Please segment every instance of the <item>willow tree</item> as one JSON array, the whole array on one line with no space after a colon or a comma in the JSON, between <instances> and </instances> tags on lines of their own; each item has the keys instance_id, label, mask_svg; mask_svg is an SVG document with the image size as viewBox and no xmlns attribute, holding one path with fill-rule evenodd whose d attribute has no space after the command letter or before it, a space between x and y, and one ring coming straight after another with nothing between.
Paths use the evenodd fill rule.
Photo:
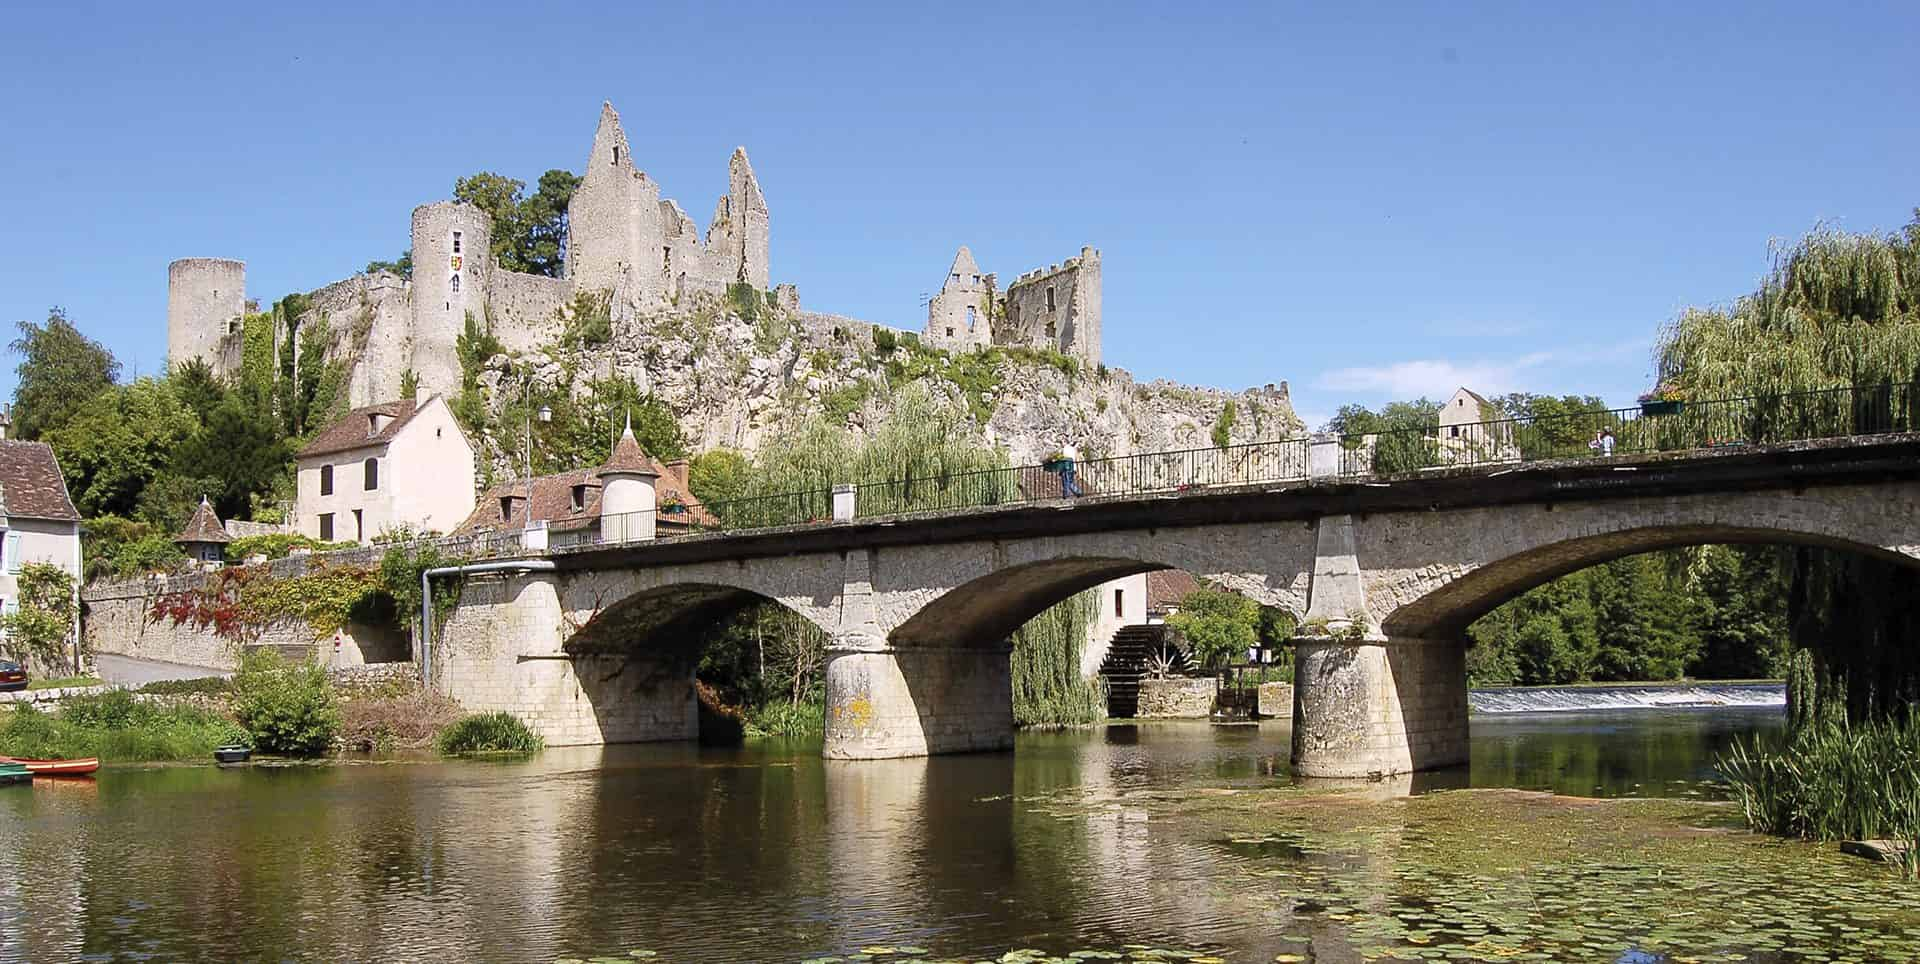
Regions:
<instances>
[{"instance_id":1,"label":"willow tree","mask_svg":"<svg viewBox=\"0 0 1920 964\"><path fill-rule=\"evenodd\" d=\"M1754 398L1747 437L1758 442L1787 434L1780 426L1818 416L1823 434L1838 431L1872 432L1920 428L1920 208L1901 231L1885 235L1849 234L1822 226L1791 246L1775 248L1774 264L1756 291L1725 307L1687 310L1664 332L1657 351L1659 374L1694 398ZM1777 555L1790 580L1790 630L1794 646L1793 697L1797 719L1825 713L1857 719L1883 715L1920 697L1920 571L1866 555L1795 547Z\"/></svg>"}]
</instances>

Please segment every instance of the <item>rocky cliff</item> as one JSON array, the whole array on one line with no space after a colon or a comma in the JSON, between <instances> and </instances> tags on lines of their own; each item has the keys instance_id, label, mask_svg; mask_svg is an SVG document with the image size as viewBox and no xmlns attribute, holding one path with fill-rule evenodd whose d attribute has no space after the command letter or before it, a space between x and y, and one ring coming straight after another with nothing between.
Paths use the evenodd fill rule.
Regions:
<instances>
[{"instance_id":1,"label":"rocky cliff","mask_svg":"<svg viewBox=\"0 0 1920 964\"><path fill-rule=\"evenodd\" d=\"M530 384L536 393L586 395L592 382L610 378L629 380L672 407L694 452L724 447L753 451L786 428L820 413L859 432L887 419L894 389L923 380L935 393L970 411L984 441L1004 447L1016 464L1032 463L1070 441L1088 458L1210 446L1220 437L1235 443L1290 437L1302 431L1283 384L1240 392L1136 380L1127 371L1102 366L1090 370L1058 352L1000 348L949 353L923 344L911 333L840 317L796 310L774 295L737 287L727 297L696 295L651 313L619 316L602 302L577 301L563 310L563 336L549 345L472 359L467 374L493 414ZM489 438L490 456L502 460L502 446Z\"/></svg>"}]
</instances>

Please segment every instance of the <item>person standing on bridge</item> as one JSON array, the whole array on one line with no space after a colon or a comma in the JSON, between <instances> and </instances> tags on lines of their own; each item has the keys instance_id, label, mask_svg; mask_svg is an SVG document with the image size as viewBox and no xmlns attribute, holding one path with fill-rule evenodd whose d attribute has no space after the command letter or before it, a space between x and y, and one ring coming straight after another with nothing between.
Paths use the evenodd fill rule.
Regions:
<instances>
[{"instance_id":1,"label":"person standing on bridge","mask_svg":"<svg viewBox=\"0 0 1920 964\"><path fill-rule=\"evenodd\" d=\"M1612 456L1615 442L1613 434L1609 428L1603 428L1596 435L1595 439L1589 442L1589 447L1599 452L1603 456Z\"/></svg>"},{"instance_id":2,"label":"person standing on bridge","mask_svg":"<svg viewBox=\"0 0 1920 964\"><path fill-rule=\"evenodd\" d=\"M1076 463L1080 456L1076 446L1068 440L1060 449L1060 466L1059 475L1063 497L1075 498L1081 495L1082 491L1076 481Z\"/></svg>"}]
</instances>

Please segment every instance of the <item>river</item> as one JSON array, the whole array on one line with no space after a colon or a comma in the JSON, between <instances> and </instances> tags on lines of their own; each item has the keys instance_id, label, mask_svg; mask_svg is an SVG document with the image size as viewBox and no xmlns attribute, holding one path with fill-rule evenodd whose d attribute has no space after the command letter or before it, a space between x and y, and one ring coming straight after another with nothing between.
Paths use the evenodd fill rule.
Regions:
<instances>
[{"instance_id":1,"label":"river","mask_svg":"<svg viewBox=\"0 0 1920 964\"><path fill-rule=\"evenodd\" d=\"M1287 724L1142 723L1021 736L1015 753L856 763L823 762L813 746L764 743L726 749L673 745L553 750L521 762L376 761L221 769L196 766L111 767L92 782L0 791L0 960L553 960L595 957L700 961L989 959L1021 948L1161 960L1196 954L1232 961L1478 958L1660 960L1665 952L1744 953L1750 960L1843 959L1846 947L1894 957L1920 929L1920 906L1886 870L1824 848L1734 833L1726 806L1629 800L1568 802L1541 794L1400 793L1447 787L1536 789L1583 797L1706 799L1712 754L1736 735L1780 726L1778 708L1714 708L1475 716L1470 770L1335 795L1286 788ZM1546 899L1597 897L1600 908L1573 934ZM1747 894L1782 914L1779 935L1735 933L1766 914L1729 908ZM1851 918L1847 893L1897 896ZM1520 863L1495 867L1470 841L1485 839ZM1827 907L1833 926L1812 932L1805 906ZM1519 886L1530 895L1511 920L1497 914ZM1543 830L1539 855L1532 837L1507 839L1522 824ZM1702 902L1701 880L1725 884ZM1688 878L1669 861L1704 868Z\"/></svg>"}]
</instances>

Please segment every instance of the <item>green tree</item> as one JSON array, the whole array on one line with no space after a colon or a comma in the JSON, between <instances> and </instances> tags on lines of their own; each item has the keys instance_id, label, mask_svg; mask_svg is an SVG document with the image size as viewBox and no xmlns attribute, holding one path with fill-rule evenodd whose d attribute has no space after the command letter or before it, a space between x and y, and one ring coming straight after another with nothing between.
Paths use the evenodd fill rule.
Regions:
<instances>
[{"instance_id":1,"label":"green tree","mask_svg":"<svg viewBox=\"0 0 1920 964\"><path fill-rule=\"evenodd\" d=\"M124 386L107 387L46 438L58 457L71 494L83 517L104 514L132 515L142 491L165 471L176 448L200 427L191 409L179 400L166 380L146 377Z\"/></svg>"},{"instance_id":2,"label":"green tree","mask_svg":"<svg viewBox=\"0 0 1920 964\"><path fill-rule=\"evenodd\" d=\"M1198 667L1214 668L1244 657L1247 651L1259 642L1260 607L1251 600L1232 592L1203 588L1183 597L1178 611L1167 617L1167 623L1187 644L1189 656Z\"/></svg>"},{"instance_id":3,"label":"green tree","mask_svg":"<svg viewBox=\"0 0 1920 964\"><path fill-rule=\"evenodd\" d=\"M1778 557L1790 554L1774 548L1708 547L1701 552L1688 584L1695 602L1688 627L1699 642L1699 655L1690 672L1697 677L1711 679L1777 678L1785 673L1788 651L1787 582Z\"/></svg>"},{"instance_id":4,"label":"green tree","mask_svg":"<svg viewBox=\"0 0 1920 964\"><path fill-rule=\"evenodd\" d=\"M1388 403L1377 414L1363 406L1353 405L1341 407L1328 425L1329 430L1343 436L1343 446L1352 451L1362 450L1366 444L1364 436L1374 436L1370 466L1353 466L1382 474L1400 473L1438 464L1438 449L1429 438L1437 434L1439 404L1424 398L1415 400Z\"/></svg>"},{"instance_id":5,"label":"green tree","mask_svg":"<svg viewBox=\"0 0 1920 964\"><path fill-rule=\"evenodd\" d=\"M1748 441L1779 439L1814 428L1828 432L1877 432L1916 429L1912 399L1920 378L1920 209L1901 230L1884 235L1852 234L1822 227L1781 251L1757 290L1724 307L1689 309L1664 331L1657 353L1658 375L1696 398L1766 397L1856 386L1886 386L1876 392L1822 408L1805 402L1753 405L1737 431ZM1801 547L1783 554L1790 635L1795 648L1814 652L1805 686L1794 701L1855 720L1889 716L1920 701L1920 649L1905 643L1920 636L1920 572L1865 554Z\"/></svg>"},{"instance_id":6,"label":"green tree","mask_svg":"<svg viewBox=\"0 0 1920 964\"><path fill-rule=\"evenodd\" d=\"M563 272L567 228L567 206L580 179L568 171L554 169L542 174L533 196L524 196L524 182L491 172L482 172L457 179L453 197L475 205L488 214L490 221L490 252L499 266L508 270L557 277Z\"/></svg>"},{"instance_id":7,"label":"green tree","mask_svg":"<svg viewBox=\"0 0 1920 964\"><path fill-rule=\"evenodd\" d=\"M77 616L74 582L70 574L60 567L43 562L31 562L21 566L16 577L19 605L16 611L0 617L0 628L5 634L4 643L9 650L59 674L71 673L74 669L69 645Z\"/></svg>"},{"instance_id":8,"label":"green tree","mask_svg":"<svg viewBox=\"0 0 1920 964\"><path fill-rule=\"evenodd\" d=\"M62 308L53 307L44 325L23 321L18 324L19 335L9 347L22 358L16 369L18 378L14 398L14 425L17 438L36 441L67 424L103 391L116 383L120 373L120 364L104 346L86 337L72 325Z\"/></svg>"},{"instance_id":9,"label":"green tree","mask_svg":"<svg viewBox=\"0 0 1920 964\"><path fill-rule=\"evenodd\" d=\"M213 500L217 513L224 519L249 517L255 497L272 493L279 478L288 472L293 452L270 411L247 405L237 398L228 398L211 413L204 424L178 448L170 465L172 472L180 477L219 479L219 485L205 494Z\"/></svg>"},{"instance_id":10,"label":"green tree","mask_svg":"<svg viewBox=\"0 0 1920 964\"><path fill-rule=\"evenodd\" d=\"M751 482L752 467L748 458L736 450L719 448L700 453L692 458L689 468L689 486L694 497L703 503L710 504L729 502L742 496Z\"/></svg>"},{"instance_id":11,"label":"green tree","mask_svg":"<svg viewBox=\"0 0 1920 964\"><path fill-rule=\"evenodd\" d=\"M384 272L392 273L408 279L412 277L413 265L412 251L409 247L396 259L392 261L370 261L364 269L364 273L369 274Z\"/></svg>"},{"instance_id":12,"label":"green tree","mask_svg":"<svg viewBox=\"0 0 1920 964\"><path fill-rule=\"evenodd\" d=\"M228 391L205 360L197 357L175 365L170 368L167 379L175 395L204 423L228 396Z\"/></svg>"}]
</instances>

